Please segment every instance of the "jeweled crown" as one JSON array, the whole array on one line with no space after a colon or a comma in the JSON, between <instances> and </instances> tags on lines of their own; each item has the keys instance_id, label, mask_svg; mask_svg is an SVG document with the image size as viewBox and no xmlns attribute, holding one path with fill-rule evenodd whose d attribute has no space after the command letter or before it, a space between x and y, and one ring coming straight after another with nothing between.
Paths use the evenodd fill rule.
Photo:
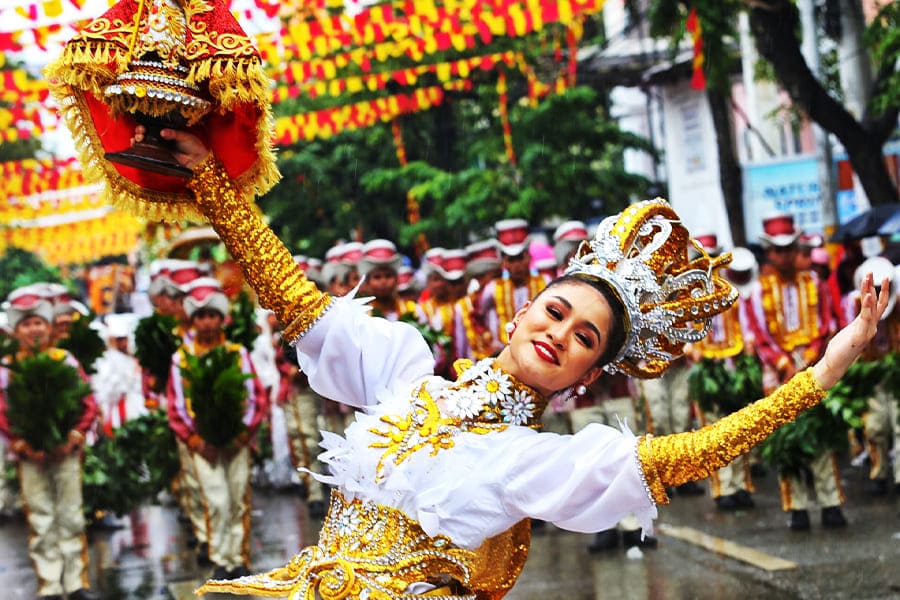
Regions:
<instances>
[{"instance_id":1,"label":"jeweled crown","mask_svg":"<svg viewBox=\"0 0 900 600\"><path fill-rule=\"evenodd\" d=\"M594 239L583 242L569 263L566 274L593 277L607 282L623 303L627 320L625 344L605 369L647 379L660 375L682 354L686 343L699 341L707 334L712 317L730 307L738 297L737 291L719 275L719 270L730 262L730 252L712 258L693 238L666 200L656 199L633 204L618 215L609 217L600 224Z\"/></svg>"}]
</instances>

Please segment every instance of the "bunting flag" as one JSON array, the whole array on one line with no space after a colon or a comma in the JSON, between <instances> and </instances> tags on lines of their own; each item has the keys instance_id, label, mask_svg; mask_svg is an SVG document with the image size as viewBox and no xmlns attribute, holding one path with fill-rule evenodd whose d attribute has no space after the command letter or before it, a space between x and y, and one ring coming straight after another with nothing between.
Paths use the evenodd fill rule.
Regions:
<instances>
[{"instance_id":1,"label":"bunting flag","mask_svg":"<svg viewBox=\"0 0 900 600\"><path fill-rule=\"evenodd\" d=\"M69 221L59 224L27 223L6 229L0 239L0 254L10 247L17 247L39 254L47 263L55 265L78 264L94 262L104 257L132 253L137 246L142 225L132 214L105 206L102 211L72 214Z\"/></svg>"},{"instance_id":2,"label":"bunting flag","mask_svg":"<svg viewBox=\"0 0 900 600\"><path fill-rule=\"evenodd\" d=\"M49 87L45 80L31 78L26 71L20 69L0 70L0 80L2 84L0 88L0 102L20 105L31 102L38 102L42 103L49 97Z\"/></svg>"},{"instance_id":3,"label":"bunting flag","mask_svg":"<svg viewBox=\"0 0 900 600\"><path fill-rule=\"evenodd\" d=\"M402 136L402 132L397 119L391 120L391 128L397 157L400 165L405 167L408 163L406 153L405 145ZM410 220L411 223L415 221Z\"/></svg>"},{"instance_id":4,"label":"bunting flag","mask_svg":"<svg viewBox=\"0 0 900 600\"><path fill-rule=\"evenodd\" d=\"M705 60L703 47L702 26L696 8L691 8L686 23L686 29L690 33L693 44L693 59L692 63L693 71L690 87L697 90L702 90L706 88L706 79L703 68Z\"/></svg>"},{"instance_id":5,"label":"bunting flag","mask_svg":"<svg viewBox=\"0 0 900 600\"><path fill-rule=\"evenodd\" d=\"M472 83L468 80L449 82L443 86L435 86L417 89L410 94L398 94L385 97L277 119L275 123L275 145L290 145L302 140L310 141L317 138L326 139L342 131L353 130L372 126L379 122L389 122L400 115L413 113L439 105L444 99L444 88L453 89L470 89Z\"/></svg>"},{"instance_id":6,"label":"bunting flag","mask_svg":"<svg viewBox=\"0 0 900 600\"><path fill-rule=\"evenodd\" d=\"M498 107L502 125L504 145L507 157L512 165L516 166L516 157L512 142L511 129L508 114L508 100L506 70L499 70L496 87L499 99Z\"/></svg>"},{"instance_id":7,"label":"bunting flag","mask_svg":"<svg viewBox=\"0 0 900 600\"><path fill-rule=\"evenodd\" d=\"M426 74L432 74L442 83L455 79L468 78L473 70L479 69L485 71L493 70L498 64L515 65L520 56L517 52L508 51L444 62L427 64L386 72L373 73L343 78L327 78L319 60L315 75L310 67L314 63L289 63L282 68L282 78L288 83L301 82L297 85L278 86L273 93L274 103L300 96L315 98L323 96L338 97L362 92L383 90L390 81L403 86L414 86L420 77Z\"/></svg>"},{"instance_id":8,"label":"bunting flag","mask_svg":"<svg viewBox=\"0 0 900 600\"><path fill-rule=\"evenodd\" d=\"M107 256L124 254L134 251L143 225L129 213L114 210L103 201L101 185L86 184L79 164L73 160L63 161L28 159L0 163L0 230L0 254L10 245L36 253L49 263L57 265L91 262Z\"/></svg>"},{"instance_id":9,"label":"bunting flag","mask_svg":"<svg viewBox=\"0 0 900 600\"><path fill-rule=\"evenodd\" d=\"M530 0L526 2L507 0L488 2L481 0L462 0L457 3L439 6L432 0L409 0L370 6L354 16L343 14L310 21L297 22L283 28L277 35L284 46L286 59L298 58L306 62L314 57L325 58L351 48L364 49L365 53L379 61L404 55L420 60L423 55L454 49L458 51L473 47L476 37L484 44L490 44L494 37L519 37L542 30L545 26L554 23L570 26L585 15L597 13L602 9L603 0Z\"/></svg>"}]
</instances>

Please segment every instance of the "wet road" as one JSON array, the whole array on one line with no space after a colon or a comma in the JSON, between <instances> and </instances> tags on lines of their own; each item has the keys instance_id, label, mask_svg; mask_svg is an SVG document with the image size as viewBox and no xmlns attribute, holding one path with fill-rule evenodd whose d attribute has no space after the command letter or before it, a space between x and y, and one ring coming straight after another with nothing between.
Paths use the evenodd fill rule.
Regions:
<instances>
[{"instance_id":1,"label":"wet road","mask_svg":"<svg viewBox=\"0 0 900 600\"><path fill-rule=\"evenodd\" d=\"M549 524L535 531L530 558L519 581L507 598L514 600L634 599L638 600L727 599L900 599L900 493L873 498L864 494L864 469L846 466L843 470L847 502L844 509L851 526L837 530L822 530L817 509L811 512L813 526L810 532L791 532L780 508L776 479L771 475L757 480L756 509L733 513L716 512L709 496L674 497L672 504L661 508L657 526L659 547L629 558L622 549L592 555L585 550L593 536L561 531ZM186 599L212 569L198 567L194 551L186 547L184 530L172 508L153 506L142 509L124 520L126 527L115 531L91 532L91 582L103 599ZM295 493L256 491L254 499L252 556L254 570L260 571L283 565L299 547L315 542L319 522L307 516L305 504ZM12 520L0 527L0 599L34 598L35 586L27 551L27 535L24 521Z\"/></svg>"}]
</instances>

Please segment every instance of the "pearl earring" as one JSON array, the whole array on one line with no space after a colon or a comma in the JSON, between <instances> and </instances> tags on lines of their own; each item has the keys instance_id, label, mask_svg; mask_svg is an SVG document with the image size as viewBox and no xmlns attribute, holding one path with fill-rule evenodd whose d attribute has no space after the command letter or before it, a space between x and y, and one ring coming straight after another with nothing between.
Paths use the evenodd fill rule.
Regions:
<instances>
[{"instance_id":1,"label":"pearl earring","mask_svg":"<svg viewBox=\"0 0 900 600\"><path fill-rule=\"evenodd\" d=\"M513 322L507 322L505 326L505 330L508 335L512 334L516 327L515 323Z\"/></svg>"},{"instance_id":2,"label":"pearl earring","mask_svg":"<svg viewBox=\"0 0 900 600\"><path fill-rule=\"evenodd\" d=\"M588 392L587 387L583 384L579 384L576 388L576 394L579 396L583 396Z\"/></svg>"}]
</instances>

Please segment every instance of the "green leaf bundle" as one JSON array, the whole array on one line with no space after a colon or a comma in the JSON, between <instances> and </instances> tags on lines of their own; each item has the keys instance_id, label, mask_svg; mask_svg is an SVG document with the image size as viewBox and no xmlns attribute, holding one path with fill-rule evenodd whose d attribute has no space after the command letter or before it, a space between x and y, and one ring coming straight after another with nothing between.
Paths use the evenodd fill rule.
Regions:
<instances>
[{"instance_id":1,"label":"green leaf bundle","mask_svg":"<svg viewBox=\"0 0 900 600\"><path fill-rule=\"evenodd\" d=\"M181 345L181 340L175 333L177 322L173 316L155 313L140 320L137 325L134 336L135 340L135 355L141 367L150 373L154 379L153 390L158 393L162 393L166 388L169 379L172 357Z\"/></svg>"},{"instance_id":2,"label":"green leaf bundle","mask_svg":"<svg viewBox=\"0 0 900 600\"><path fill-rule=\"evenodd\" d=\"M723 416L734 412L763 397L762 378L762 370L758 359L754 356L742 354L735 358L731 367L724 360L708 359L704 358L693 366L688 377L688 382L691 398L697 401L701 409L707 412L717 413Z\"/></svg>"},{"instance_id":3,"label":"green leaf bundle","mask_svg":"<svg viewBox=\"0 0 900 600\"><path fill-rule=\"evenodd\" d=\"M100 511L113 512L121 517L142 504L154 501L160 492L168 489L179 468L175 439L164 410L158 410L129 421L115 431L112 438L102 437L97 443L86 450L83 473L85 514L91 516Z\"/></svg>"},{"instance_id":4,"label":"green leaf bundle","mask_svg":"<svg viewBox=\"0 0 900 600\"><path fill-rule=\"evenodd\" d=\"M243 417L247 392L244 382L253 376L241 371L239 363L240 353L225 346L219 346L198 357L185 352L186 366L181 367L185 388L185 394L190 400L197 432L206 443L222 448L245 431Z\"/></svg>"},{"instance_id":5,"label":"green leaf bundle","mask_svg":"<svg viewBox=\"0 0 900 600\"><path fill-rule=\"evenodd\" d=\"M91 317L77 315L72 322L67 336L59 341L58 346L69 351L78 361L87 374L91 375L95 373L94 363L107 350L107 345L98 332L90 326Z\"/></svg>"},{"instance_id":6,"label":"green leaf bundle","mask_svg":"<svg viewBox=\"0 0 900 600\"><path fill-rule=\"evenodd\" d=\"M880 361L871 361L857 360L828 392L823 402L830 412L846 424L847 428L855 429L863 427L863 415L867 411L870 398L875 395L875 386L885 378L885 365Z\"/></svg>"},{"instance_id":7,"label":"green leaf bundle","mask_svg":"<svg viewBox=\"0 0 900 600\"><path fill-rule=\"evenodd\" d=\"M875 385L883 378L883 368L880 363L867 361L856 361L835 386L831 388L822 403L801 414L798 418L780 428L760 445L761 457L783 475L795 475L802 471L809 461L827 451L844 452L848 447L848 434L850 430L862 426L862 417L868 406L868 400L874 392Z\"/></svg>"},{"instance_id":8,"label":"green leaf bundle","mask_svg":"<svg viewBox=\"0 0 900 600\"><path fill-rule=\"evenodd\" d=\"M22 438L35 450L50 450L66 442L70 430L74 428L83 412L83 399L92 392L89 384L82 379L77 369L65 363L63 358L56 358L45 351L37 354L12 361L8 366L11 372L7 392L7 415L12 433Z\"/></svg>"},{"instance_id":9,"label":"green leaf bundle","mask_svg":"<svg viewBox=\"0 0 900 600\"><path fill-rule=\"evenodd\" d=\"M258 335L256 320L256 308L248 293L242 290L239 295L237 301L232 304L230 312L230 321L224 329L227 339L243 346L248 350L252 350Z\"/></svg>"}]
</instances>

